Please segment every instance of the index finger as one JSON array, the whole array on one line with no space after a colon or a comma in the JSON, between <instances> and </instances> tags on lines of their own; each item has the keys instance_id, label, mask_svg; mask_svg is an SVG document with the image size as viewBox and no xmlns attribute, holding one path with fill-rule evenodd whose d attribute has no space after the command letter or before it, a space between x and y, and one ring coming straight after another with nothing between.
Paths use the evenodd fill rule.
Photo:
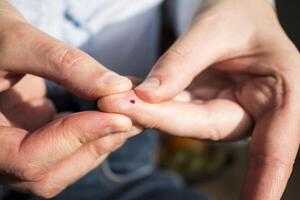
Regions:
<instances>
[{"instance_id":1,"label":"index finger","mask_svg":"<svg viewBox=\"0 0 300 200\"><path fill-rule=\"evenodd\" d=\"M12 23L11 27L3 27L0 52L1 53L0 70L8 71L15 74L31 74L45 78L53 81L79 96L86 99L96 99L102 96L130 90L132 86L131 82L128 78L121 76L116 73L111 71L87 54L76 48L71 47L24 22L10 22Z\"/></svg>"},{"instance_id":2,"label":"index finger","mask_svg":"<svg viewBox=\"0 0 300 200\"><path fill-rule=\"evenodd\" d=\"M235 140L244 136L251 127L251 120L247 113L237 104L235 102L224 99L216 99L211 101L201 102L197 101L187 102L189 96L184 95L180 97L178 95L176 100L153 104L144 101L138 98L134 91L125 93L112 95L104 97L98 101L98 107L105 112L122 114L129 117L134 122L148 128L156 128L167 133L179 136L192 137L200 139L221 140Z\"/></svg>"}]
</instances>

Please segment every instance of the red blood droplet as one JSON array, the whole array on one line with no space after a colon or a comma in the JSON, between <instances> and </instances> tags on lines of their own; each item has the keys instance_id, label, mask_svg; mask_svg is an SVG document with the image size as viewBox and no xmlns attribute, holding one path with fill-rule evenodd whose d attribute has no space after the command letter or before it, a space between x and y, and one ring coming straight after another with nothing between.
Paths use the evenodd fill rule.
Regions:
<instances>
[{"instance_id":1,"label":"red blood droplet","mask_svg":"<svg viewBox=\"0 0 300 200\"><path fill-rule=\"evenodd\" d=\"M131 98L130 103L135 104L136 101L133 99L132 100Z\"/></svg>"}]
</instances>

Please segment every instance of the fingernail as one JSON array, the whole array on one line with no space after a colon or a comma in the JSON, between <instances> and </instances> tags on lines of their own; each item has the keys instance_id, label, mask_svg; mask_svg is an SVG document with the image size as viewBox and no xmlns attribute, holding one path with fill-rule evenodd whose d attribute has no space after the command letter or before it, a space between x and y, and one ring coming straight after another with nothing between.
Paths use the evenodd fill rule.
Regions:
<instances>
[{"instance_id":1,"label":"fingernail","mask_svg":"<svg viewBox=\"0 0 300 200\"><path fill-rule=\"evenodd\" d=\"M104 74L101 79L101 82L107 85L118 85L123 84L131 80L128 79L128 78L121 76L116 73L112 72L108 72Z\"/></svg>"},{"instance_id":2,"label":"fingernail","mask_svg":"<svg viewBox=\"0 0 300 200\"><path fill-rule=\"evenodd\" d=\"M155 77L151 77L151 78L146 79L142 84L137 87L138 89L142 90L155 89L159 87L160 85L161 84L159 79Z\"/></svg>"}]
</instances>

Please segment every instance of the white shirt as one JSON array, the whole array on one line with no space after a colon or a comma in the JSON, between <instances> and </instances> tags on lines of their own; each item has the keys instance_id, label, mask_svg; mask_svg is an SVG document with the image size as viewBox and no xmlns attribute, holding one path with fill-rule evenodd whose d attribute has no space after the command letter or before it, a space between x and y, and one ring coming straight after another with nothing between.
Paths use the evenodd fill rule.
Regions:
<instances>
[{"instance_id":1,"label":"white shirt","mask_svg":"<svg viewBox=\"0 0 300 200\"><path fill-rule=\"evenodd\" d=\"M91 35L101 31L105 26L113 24L134 16L159 4L163 0L9 0L25 17L28 21L40 29L55 37L60 39L74 46L79 46L85 42Z\"/></svg>"},{"instance_id":2,"label":"white shirt","mask_svg":"<svg viewBox=\"0 0 300 200\"><path fill-rule=\"evenodd\" d=\"M77 47L84 43L90 36L97 33L107 26L121 21L134 16L161 3L164 0L9 0L32 24L51 35ZM203 0L172 0L168 1L174 4L172 7L173 11L171 17L174 18L176 30L178 34L182 33L187 27L192 16L192 14L186 14L195 12L194 11ZM268 1L274 5L274 0L266 0Z\"/></svg>"}]
</instances>

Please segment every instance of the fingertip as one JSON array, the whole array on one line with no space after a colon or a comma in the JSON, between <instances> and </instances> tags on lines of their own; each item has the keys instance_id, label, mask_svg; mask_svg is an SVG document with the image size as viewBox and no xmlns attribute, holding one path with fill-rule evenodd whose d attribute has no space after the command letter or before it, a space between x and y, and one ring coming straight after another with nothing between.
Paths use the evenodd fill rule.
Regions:
<instances>
[{"instance_id":1,"label":"fingertip","mask_svg":"<svg viewBox=\"0 0 300 200\"><path fill-rule=\"evenodd\" d=\"M103 111L113 113L127 114L131 112L130 111L141 103L141 101L136 95L134 91L130 91L124 93L112 95L101 98L98 102L98 108Z\"/></svg>"},{"instance_id":2,"label":"fingertip","mask_svg":"<svg viewBox=\"0 0 300 200\"><path fill-rule=\"evenodd\" d=\"M139 98L147 102L156 103L156 102L160 102L162 98L161 97L160 93L162 81L161 80L159 77L151 76L144 80L141 84L137 86L134 90Z\"/></svg>"},{"instance_id":3,"label":"fingertip","mask_svg":"<svg viewBox=\"0 0 300 200\"><path fill-rule=\"evenodd\" d=\"M134 89L135 92L138 97L144 101L152 103L156 103L155 102L157 99L153 93L153 91L146 90L138 87Z\"/></svg>"},{"instance_id":4,"label":"fingertip","mask_svg":"<svg viewBox=\"0 0 300 200\"><path fill-rule=\"evenodd\" d=\"M173 99L176 95L178 95L181 91L185 89L186 85L187 84L181 81L172 81L172 79L165 79L159 83L161 84L154 87L147 86L149 85L148 80L146 80L140 85L134 89L134 90L139 98L146 102L153 103L158 103L164 101Z\"/></svg>"},{"instance_id":5,"label":"fingertip","mask_svg":"<svg viewBox=\"0 0 300 200\"><path fill-rule=\"evenodd\" d=\"M150 103L158 103L163 101L166 100L172 99L173 96L175 96L175 95L171 95L159 88L155 90L140 88L138 87L134 89L135 92L138 97L139 98L144 101Z\"/></svg>"},{"instance_id":6,"label":"fingertip","mask_svg":"<svg viewBox=\"0 0 300 200\"><path fill-rule=\"evenodd\" d=\"M134 123L139 124L140 124L146 127L153 126L154 122L157 118L159 111L160 113L159 107L160 109L159 104L153 104L147 103L142 100L137 96L133 90L128 92L120 94L113 95L106 97L103 98L98 101L98 106L100 110L105 112L112 113L116 113L120 114L125 115L131 119Z\"/></svg>"}]
</instances>

